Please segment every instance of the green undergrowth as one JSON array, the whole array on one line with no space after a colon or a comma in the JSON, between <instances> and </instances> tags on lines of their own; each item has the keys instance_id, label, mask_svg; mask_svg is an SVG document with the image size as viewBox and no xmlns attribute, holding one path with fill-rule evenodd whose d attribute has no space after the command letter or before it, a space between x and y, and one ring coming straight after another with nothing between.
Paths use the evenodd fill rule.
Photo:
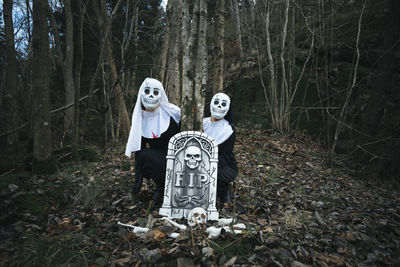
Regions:
<instances>
[{"instance_id":1,"label":"green undergrowth","mask_svg":"<svg viewBox=\"0 0 400 267\"><path fill-rule=\"evenodd\" d=\"M14 266L84 266L88 265L86 256L85 255L87 252L80 242L76 242L73 238L69 238L66 236L56 239L57 238L46 237L33 233L26 233L20 240L20 245L23 250L23 252Z\"/></svg>"},{"instance_id":2,"label":"green undergrowth","mask_svg":"<svg viewBox=\"0 0 400 267\"><path fill-rule=\"evenodd\" d=\"M276 163L278 160L278 158L268 151L266 150L260 149L256 149L255 152L255 161L259 163L260 164L267 164Z\"/></svg>"},{"instance_id":3,"label":"green undergrowth","mask_svg":"<svg viewBox=\"0 0 400 267\"><path fill-rule=\"evenodd\" d=\"M10 184L14 184L20 187L24 186L27 182L30 177L31 176L29 172L18 172L20 173L15 173L3 176L0 180L0 190L7 190Z\"/></svg>"},{"instance_id":4,"label":"green undergrowth","mask_svg":"<svg viewBox=\"0 0 400 267\"><path fill-rule=\"evenodd\" d=\"M94 147L82 145L81 144L78 148L78 159L81 161L95 162L99 161L99 154ZM54 153L55 156L59 162L65 162L73 160L72 146L66 146L55 150Z\"/></svg>"},{"instance_id":5,"label":"green undergrowth","mask_svg":"<svg viewBox=\"0 0 400 267\"><path fill-rule=\"evenodd\" d=\"M49 206L47 199L42 195L37 194L37 193L32 192L20 196L16 198L16 204L19 210L25 212L31 213L33 215L40 216L44 216L47 214L50 207Z\"/></svg>"},{"instance_id":6,"label":"green undergrowth","mask_svg":"<svg viewBox=\"0 0 400 267\"><path fill-rule=\"evenodd\" d=\"M32 172L36 174L43 175L50 174L54 173L57 169L57 164L56 159L52 156L48 157L50 158L44 160L40 160L34 157L33 156L32 163Z\"/></svg>"},{"instance_id":7,"label":"green undergrowth","mask_svg":"<svg viewBox=\"0 0 400 267\"><path fill-rule=\"evenodd\" d=\"M238 238L227 233L227 236L223 239L219 239L214 241L210 244L214 251L214 255L218 258L225 256L227 261L231 258L236 256L238 260L245 259L254 254L254 248L259 245L257 240L254 237L246 236Z\"/></svg>"}]
</instances>

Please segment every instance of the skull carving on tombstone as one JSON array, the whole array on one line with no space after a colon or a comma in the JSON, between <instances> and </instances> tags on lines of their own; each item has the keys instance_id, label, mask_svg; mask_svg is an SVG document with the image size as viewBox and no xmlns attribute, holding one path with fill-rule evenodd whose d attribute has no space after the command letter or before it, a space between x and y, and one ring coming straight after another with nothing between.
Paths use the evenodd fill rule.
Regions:
<instances>
[{"instance_id":1,"label":"skull carving on tombstone","mask_svg":"<svg viewBox=\"0 0 400 267\"><path fill-rule=\"evenodd\" d=\"M152 88L151 84L147 84L143 91L141 95L141 101L144 107L152 110L156 108L160 102L161 96L161 92L159 88L153 87Z\"/></svg>"},{"instance_id":2,"label":"skull carving on tombstone","mask_svg":"<svg viewBox=\"0 0 400 267\"><path fill-rule=\"evenodd\" d=\"M185 161L187 166L191 169L195 169L199 166L202 159L201 156L201 151L199 147L195 146L192 145L192 146L187 147L185 151L184 158Z\"/></svg>"},{"instance_id":3,"label":"skull carving on tombstone","mask_svg":"<svg viewBox=\"0 0 400 267\"><path fill-rule=\"evenodd\" d=\"M196 207L191 210L188 215L188 222L189 226L194 226L198 224L202 224L206 223L207 219L207 214L206 210L200 207Z\"/></svg>"},{"instance_id":4,"label":"skull carving on tombstone","mask_svg":"<svg viewBox=\"0 0 400 267\"><path fill-rule=\"evenodd\" d=\"M223 93L218 93L213 96L213 97L210 104L210 111L212 116L216 119L221 119L228 113L230 106L230 100L229 96Z\"/></svg>"}]
</instances>

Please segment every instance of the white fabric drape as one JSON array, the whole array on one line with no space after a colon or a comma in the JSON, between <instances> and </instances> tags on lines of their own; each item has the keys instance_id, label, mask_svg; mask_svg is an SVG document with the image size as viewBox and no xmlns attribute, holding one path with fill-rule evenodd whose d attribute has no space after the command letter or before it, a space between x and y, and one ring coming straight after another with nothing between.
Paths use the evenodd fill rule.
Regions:
<instances>
[{"instance_id":1,"label":"white fabric drape","mask_svg":"<svg viewBox=\"0 0 400 267\"><path fill-rule=\"evenodd\" d=\"M216 122L212 122L209 117L203 119L203 127L204 133L205 133L210 136L216 141L217 145L219 145L224 142L231 136L233 132L233 128L232 127L227 120L223 119Z\"/></svg>"}]
</instances>

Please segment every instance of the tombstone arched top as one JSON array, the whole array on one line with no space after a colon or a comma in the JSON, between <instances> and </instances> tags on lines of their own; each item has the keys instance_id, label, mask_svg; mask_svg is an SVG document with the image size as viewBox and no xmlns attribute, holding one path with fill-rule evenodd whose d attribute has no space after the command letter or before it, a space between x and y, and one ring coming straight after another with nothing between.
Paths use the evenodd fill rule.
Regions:
<instances>
[{"instance_id":1,"label":"tombstone arched top","mask_svg":"<svg viewBox=\"0 0 400 267\"><path fill-rule=\"evenodd\" d=\"M208 135L204 133L197 131L185 131L177 134L172 137L169 142L168 149L168 156L173 156L186 147L186 144L190 142L196 143L200 145L202 150L209 154L210 159L218 159L218 146L214 139Z\"/></svg>"}]
</instances>

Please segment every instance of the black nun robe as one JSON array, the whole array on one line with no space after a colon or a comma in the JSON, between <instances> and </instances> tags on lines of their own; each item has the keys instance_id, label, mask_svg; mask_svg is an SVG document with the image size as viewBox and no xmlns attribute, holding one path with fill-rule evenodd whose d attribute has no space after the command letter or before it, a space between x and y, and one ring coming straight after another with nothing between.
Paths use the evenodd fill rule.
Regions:
<instances>
[{"instance_id":1,"label":"black nun robe","mask_svg":"<svg viewBox=\"0 0 400 267\"><path fill-rule=\"evenodd\" d=\"M158 80L150 78L146 78L143 82L139 90L138 96L132 118L132 125L126 148L125 154L130 157L132 152L135 152L135 180L132 189L132 195L137 195L140 191L143 178L153 179L157 186L153 199L154 201L159 202L162 196L164 188L166 167L166 157L169 140L174 135L180 132L180 108L169 102L162 85ZM141 101L141 97L145 89L150 87L159 88L161 95L159 106L153 111L146 111L143 107Z\"/></svg>"},{"instance_id":2,"label":"black nun robe","mask_svg":"<svg viewBox=\"0 0 400 267\"><path fill-rule=\"evenodd\" d=\"M235 129L233 123L233 118L231 110L233 108L230 108L226 116L222 119L216 122L212 122L210 117L204 118L203 123L203 129L206 134L214 138L218 146L218 164L217 187L217 196L222 203L227 203L231 202L231 192L229 188L229 183L235 180L237 176L238 172L237 162L233 153L233 149L235 142L236 138L236 134Z\"/></svg>"}]
</instances>

